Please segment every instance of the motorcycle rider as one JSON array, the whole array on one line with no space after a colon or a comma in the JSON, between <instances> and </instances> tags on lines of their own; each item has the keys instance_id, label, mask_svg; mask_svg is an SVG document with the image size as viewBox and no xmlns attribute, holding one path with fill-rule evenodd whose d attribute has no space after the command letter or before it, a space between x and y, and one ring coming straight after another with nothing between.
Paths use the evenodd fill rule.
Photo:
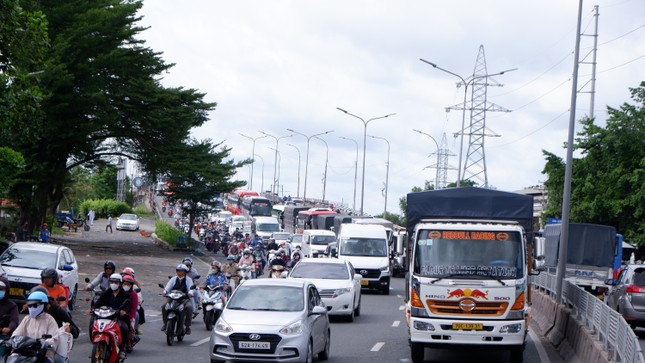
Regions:
<instances>
[{"instance_id":1,"label":"motorcycle rider","mask_svg":"<svg viewBox=\"0 0 645 363\"><path fill-rule=\"evenodd\" d=\"M254 246L254 248L253 252L256 262L260 262L259 271L257 272L258 276L263 275L263 271L266 265L266 253L264 249L264 245L261 240Z\"/></svg>"},{"instance_id":2,"label":"motorcycle rider","mask_svg":"<svg viewBox=\"0 0 645 363\"><path fill-rule=\"evenodd\" d=\"M97 276L86 286L85 291L91 291L98 286L102 291L110 290L109 281L110 276L116 272L116 264L112 261L109 260L104 263L104 271L97 274Z\"/></svg>"},{"instance_id":3,"label":"motorcycle rider","mask_svg":"<svg viewBox=\"0 0 645 363\"><path fill-rule=\"evenodd\" d=\"M237 273L238 265L235 261L236 257L233 255L229 255L226 262L222 265L221 270L229 280L229 293L232 289L232 285L237 286L239 281L239 277Z\"/></svg>"},{"instance_id":4,"label":"motorcycle rider","mask_svg":"<svg viewBox=\"0 0 645 363\"><path fill-rule=\"evenodd\" d=\"M300 261L301 257L301 255L299 251L297 251L293 253L291 260L288 264L288 267L291 269Z\"/></svg>"},{"instance_id":5,"label":"motorcycle rider","mask_svg":"<svg viewBox=\"0 0 645 363\"><path fill-rule=\"evenodd\" d=\"M199 284L198 280L200 276L196 269L192 268L193 264L193 260L189 257L185 257L181 263L188 267L188 271L186 275L192 279L194 284L197 285ZM197 310L201 309L201 297L199 293L198 293L191 297L190 300L193 307L193 313L192 318L195 318L198 314Z\"/></svg>"},{"instance_id":6,"label":"motorcycle rider","mask_svg":"<svg viewBox=\"0 0 645 363\"><path fill-rule=\"evenodd\" d=\"M21 322L11 335L14 336L28 336L35 339L41 339L43 335L50 335L52 338L45 339L44 342L50 344L51 348L47 350L46 357L44 363L53 363L55 360L55 352L57 348L59 335L58 326L54 318L46 312L47 305L49 304L49 300L46 294L40 291L29 293L27 300L27 305L29 313Z\"/></svg>"},{"instance_id":7,"label":"motorcycle rider","mask_svg":"<svg viewBox=\"0 0 645 363\"><path fill-rule=\"evenodd\" d=\"M145 323L145 313L144 309L142 305L143 299L141 292L142 285L136 279L135 274L135 270L130 267L126 267L121 271L121 275L125 277L127 275L131 276L133 280L133 284L131 289L137 296L137 304L132 303L137 309L135 320L134 324L136 329L136 334L142 334L140 330L139 331L139 326ZM139 289L138 291L135 291L135 287Z\"/></svg>"},{"instance_id":8,"label":"motorcycle rider","mask_svg":"<svg viewBox=\"0 0 645 363\"><path fill-rule=\"evenodd\" d=\"M17 305L12 301L8 299L10 284L6 277L0 277L0 316L7 318L0 320L0 339L8 338L18 325L20 321L18 309ZM0 357L5 356L5 346L0 346Z\"/></svg>"},{"instance_id":9,"label":"motorcycle rider","mask_svg":"<svg viewBox=\"0 0 645 363\"><path fill-rule=\"evenodd\" d=\"M277 243L276 243L275 239L271 238L269 241L269 242L266 247L268 251L277 250L279 248Z\"/></svg>"},{"instance_id":10,"label":"motorcycle rider","mask_svg":"<svg viewBox=\"0 0 645 363\"><path fill-rule=\"evenodd\" d=\"M283 257L283 252L279 250L276 254L274 258L269 262L270 264L270 269L273 269L274 266L282 266L284 270L287 266L286 262ZM273 277L270 274L269 277Z\"/></svg>"},{"instance_id":11,"label":"motorcycle rider","mask_svg":"<svg viewBox=\"0 0 645 363\"><path fill-rule=\"evenodd\" d=\"M103 306L107 306L118 311L118 319L119 327L123 339L119 343L119 358L125 359L125 344L129 335L130 316L129 314L131 307L130 293L126 292L122 289L122 284L123 278L119 273L115 273L109 276L109 290L104 291L92 307L93 310ZM93 320L92 318L91 327L93 324Z\"/></svg>"},{"instance_id":12,"label":"motorcycle rider","mask_svg":"<svg viewBox=\"0 0 645 363\"><path fill-rule=\"evenodd\" d=\"M211 263L211 269L203 287L210 285L217 286L221 286L223 293L223 302L227 301L226 300L228 289L228 280L224 273L220 270L222 269L220 262L213 260Z\"/></svg>"},{"instance_id":13,"label":"motorcycle rider","mask_svg":"<svg viewBox=\"0 0 645 363\"><path fill-rule=\"evenodd\" d=\"M164 297L173 290L179 290L185 293L189 298L193 296L194 292L191 288L193 285L193 280L187 276L188 268L185 264L181 264L176 267L176 275L170 279L164 288ZM191 332L190 328L192 320L193 310L192 304L187 299L183 303L184 309L186 310L185 319L185 334L189 336ZM164 331L166 330L168 312L166 310L166 303L164 303L161 308L162 312L163 324L161 330Z\"/></svg>"},{"instance_id":14,"label":"motorcycle rider","mask_svg":"<svg viewBox=\"0 0 645 363\"><path fill-rule=\"evenodd\" d=\"M135 280L133 276L129 274L122 274L122 283L121 287L126 294L129 294L129 298L131 302L131 306L128 314L130 319L129 332L127 346L127 351L130 352L136 342L135 337L138 327L138 315L137 311L139 306L139 300L137 292L133 288L135 285Z\"/></svg>"},{"instance_id":15,"label":"motorcycle rider","mask_svg":"<svg viewBox=\"0 0 645 363\"><path fill-rule=\"evenodd\" d=\"M40 286L44 287L47 291L47 295L53 298L55 302L63 308L67 309L69 300L68 291L62 285L57 283L58 281L58 273L55 269L51 268L46 268L41 271L41 282ZM63 296L64 300L60 301L59 302L58 298Z\"/></svg>"}]
</instances>

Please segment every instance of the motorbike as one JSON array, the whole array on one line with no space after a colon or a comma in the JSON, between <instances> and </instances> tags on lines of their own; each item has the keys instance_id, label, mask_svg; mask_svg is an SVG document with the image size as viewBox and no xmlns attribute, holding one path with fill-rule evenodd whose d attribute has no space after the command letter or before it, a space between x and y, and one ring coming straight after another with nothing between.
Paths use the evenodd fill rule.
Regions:
<instances>
[{"instance_id":1,"label":"motorbike","mask_svg":"<svg viewBox=\"0 0 645 363\"><path fill-rule=\"evenodd\" d=\"M207 285L202 291L202 301L203 319L207 330L211 331L222 312L224 303L225 293L223 286L219 285Z\"/></svg>"},{"instance_id":2,"label":"motorbike","mask_svg":"<svg viewBox=\"0 0 645 363\"><path fill-rule=\"evenodd\" d=\"M247 280L253 278L253 272L254 268L252 266L245 264L238 266L239 275L241 280Z\"/></svg>"},{"instance_id":3,"label":"motorbike","mask_svg":"<svg viewBox=\"0 0 645 363\"><path fill-rule=\"evenodd\" d=\"M91 356L91 363L102 363L123 362L119 357L120 350L119 344L124 338L119 326L118 316L120 312L110 307L103 306L92 311L94 319L90 336L93 346Z\"/></svg>"},{"instance_id":4,"label":"motorbike","mask_svg":"<svg viewBox=\"0 0 645 363\"><path fill-rule=\"evenodd\" d=\"M52 346L48 343L44 342L45 339L51 338L51 335L43 335L41 339L36 339L26 336L13 336L1 342L1 345L12 352L6 358L5 362L13 363L40 362L44 361L47 352Z\"/></svg>"},{"instance_id":5,"label":"motorbike","mask_svg":"<svg viewBox=\"0 0 645 363\"><path fill-rule=\"evenodd\" d=\"M183 341L185 334L184 326L185 316L184 302L189 298L187 294L179 290L173 290L166 295L167 301L165 308L167 313L166 330L166 339L167 345L171 346L175 338L179 342ZM159 284L159 287L164 288L164 284ZM191 289L195 289L195 285L189 288Z\"/></svg>"},{"instance_id":6,"label":"motorbike","mask_svg":"<svg viewBox=\"0 0 645 363\"><path fill-rule=\"evenodd\" d=\"M202 227L200 227L198 233L198 237L201 242L204 238L206 234L206 229Z\"/></svg>"},{"instance_id":7,"label":"motorbike","mask_svg":"<svg viewBox=\"0 0 645 363\"><path fill-rule=\"evenodd\" d=\"M84 299L87 301L91 301L90 306L94 306L96 302L104 291L97 287L92 290L92 294L93 294L91 299ZM89 283L91 281L90 279L86 277L85 280L86 283Z\"/></svg>"},{"instance_id":8,"label":"motorbike","mask_svg":"<svg viewBox=\"0 0 645 363\"><path fill-rule=\"evenodd\" d=\"M169 209L168 212L168 216L171 217L172 217L174 212L173 213L173 209Z\"/></svg>"},{"instance_id":9,"label":"motorbike","mask_svg":"<svg viewBox=\"0 0 645 363\"><path fill-rule=\"evenodd\" d=\"M271 271L270 278L286 278L288 274L287 270L284 266L280 265L272 265L271 267Z\"/></svg>"}]
</instances>

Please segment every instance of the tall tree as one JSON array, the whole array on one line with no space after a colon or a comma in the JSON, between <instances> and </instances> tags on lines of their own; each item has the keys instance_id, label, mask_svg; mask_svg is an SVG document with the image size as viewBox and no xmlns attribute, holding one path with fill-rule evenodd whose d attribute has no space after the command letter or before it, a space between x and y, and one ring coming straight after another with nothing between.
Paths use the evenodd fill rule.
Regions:
<instances>
[{"instance_id":1,"label":"tall tree","mask_svg":"<svg viewBox=\"0 0 645 363\"><path fill-rule=\"evenodd\" d=\"M574 160L573 164L570 221L611 225L624 235L626 240L641 245L645 244L645 81L638 87L630 90L634 104L625 103L617 109L608 106L608 117L605 128L596 125L592 119L581 120L582 130L578 133L574 147L583 156ZM562 202L562 186L564 178L564 161L551 153L544 151L547 161L543 172L549 176L545 184L549 193L549 200L546 212L547 216L560 217Z\"/></svg>"}]
</instances>

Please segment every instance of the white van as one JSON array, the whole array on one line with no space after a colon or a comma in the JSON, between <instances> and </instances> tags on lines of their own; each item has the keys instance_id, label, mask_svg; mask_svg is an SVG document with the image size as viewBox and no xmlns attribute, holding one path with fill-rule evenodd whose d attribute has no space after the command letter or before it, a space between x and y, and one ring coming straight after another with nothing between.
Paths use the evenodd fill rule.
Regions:
<instances>
[{"instance_id":1,"label":"white van","mask_svg":"<svg viewBox=\"0 0 645 363\"><path fill-rule=\"evenodd\" d=\"M330 243L336 242L336 237L335 233L329 230L319 229L311 229L303 231L302 243L301 248L301 253L303 257L322 257Z\"/></svg>"},{"instance_id":2,"label":"white van","mask_svg":"<svg viewBox=\"0 0 645 363\"><path fill-rule=\"evenodd\" d=\"M259 236L266 242L271 236L273 232L280 232L281 230L280 225L276 217L262 217L258 216L253 218L252 231Z\"/></svg>"},{"instance_id":3,"label":"white van","mask_svg":"<svg viewBox=\"0 0 645 363\"><path fill-rule=\"evenodd\" d=\"M391 271L386 230L382 225L346 223L341 225L338 238L337 258L350 261L356 272L362 276L361 285L364 288L376 289L381 291L384 295L389 295L390 285Z\"/></svg>"}]
</instances>

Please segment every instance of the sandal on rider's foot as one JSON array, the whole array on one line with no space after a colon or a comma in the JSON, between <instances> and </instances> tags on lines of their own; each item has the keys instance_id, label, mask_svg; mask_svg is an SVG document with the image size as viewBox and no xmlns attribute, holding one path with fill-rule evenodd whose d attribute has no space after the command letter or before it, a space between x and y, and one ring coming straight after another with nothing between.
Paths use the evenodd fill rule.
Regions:
<instances>
[{"instance_id":1,"label":"sandal on rider's foot","mask_svg":"<svg viewBox=\"0 0 645 363\"><path fill-rule=\"evenodd\" d=\"M185 330L185 335L190 335L191 333L191 331L190 327L186 327Z\"/></svg>"}]
</instances>

